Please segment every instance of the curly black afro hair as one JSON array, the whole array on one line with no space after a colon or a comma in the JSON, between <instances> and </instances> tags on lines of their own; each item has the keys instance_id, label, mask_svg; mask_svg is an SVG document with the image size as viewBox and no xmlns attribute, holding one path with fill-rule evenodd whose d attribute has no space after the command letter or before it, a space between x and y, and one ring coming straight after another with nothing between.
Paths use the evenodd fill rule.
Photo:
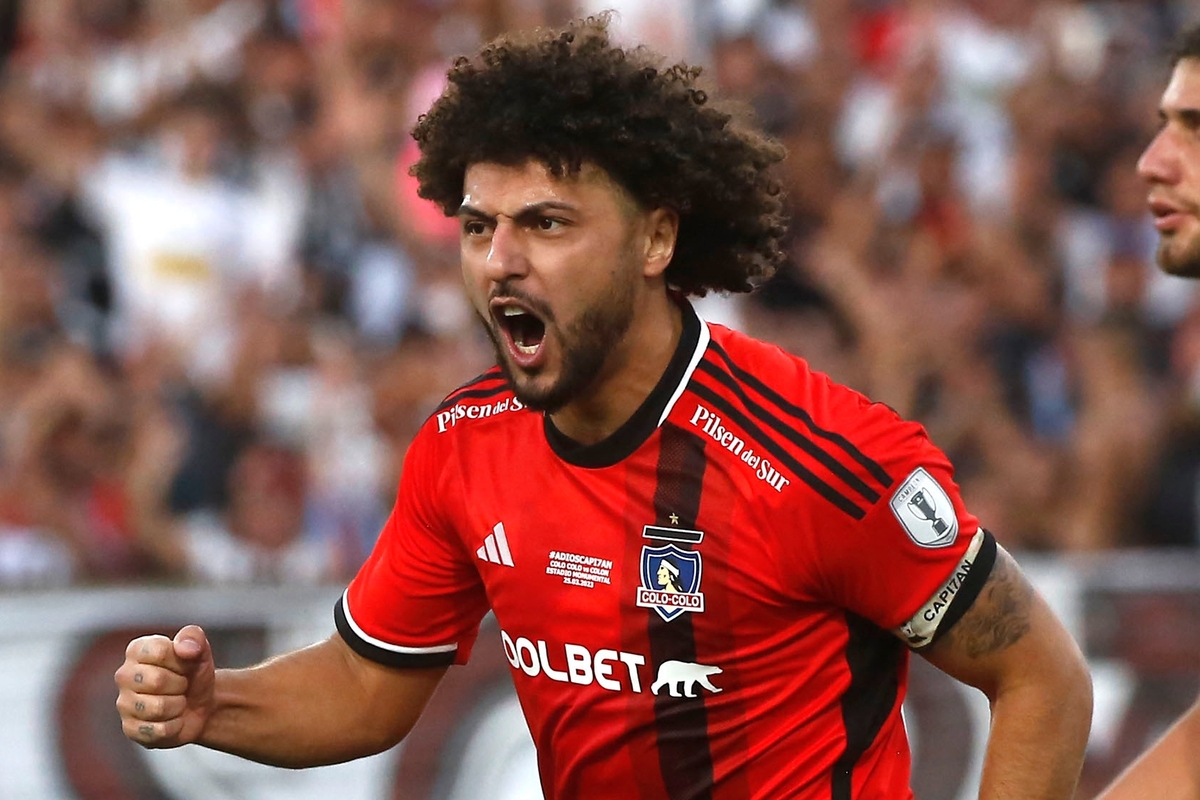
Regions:
<instances>
[{"instance_id":1,"label":"curly black afro hair","mask_svg":"<svg viewBox=\"0 0 1200 800\"><path fill-rule=\"evenodd\" d=\"M643 48L623 49L609 42L607 14L571 23L563 29L496 39L473 58L458 58L448 75L449 87L412 131L422 153L411 172L419 181L419 195L436 203L451 217L462 203L464 174L470 165L485 162L516 166L531 159L545 163L557 177L576 173L585 162L601 167L645 209L669 208L679 213L680 227L674 258L665 275L669 284L687 294L704 295L710 290L744 292L772 273L783 257L779 244L785 230L780 185L769 168L783 158L784 148L744 123L732 108L713 101L696 83L701 70L682 64L662 68L656 55Z\"/></svg>"}]
</instances>

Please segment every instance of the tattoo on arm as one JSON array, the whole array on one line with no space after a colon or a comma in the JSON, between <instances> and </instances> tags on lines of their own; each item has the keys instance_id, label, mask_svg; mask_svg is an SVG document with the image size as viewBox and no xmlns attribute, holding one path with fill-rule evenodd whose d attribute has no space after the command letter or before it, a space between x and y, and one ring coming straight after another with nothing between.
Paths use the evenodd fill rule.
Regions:
<instances>
[{"instance_id":1,"label":"tattoo on arm","mask_svg":"<svg viewBox=\"0 0 1200 800\"><path fill-rule=\"evenodd\" d=\"M1030 630L1033 592L1032 588L1007 552L1000 549L992 572L982 592L971 608L947 634L951 646L964 652L972 659L1002 651L1018 641Z\"/></svg>"}]
</instances>

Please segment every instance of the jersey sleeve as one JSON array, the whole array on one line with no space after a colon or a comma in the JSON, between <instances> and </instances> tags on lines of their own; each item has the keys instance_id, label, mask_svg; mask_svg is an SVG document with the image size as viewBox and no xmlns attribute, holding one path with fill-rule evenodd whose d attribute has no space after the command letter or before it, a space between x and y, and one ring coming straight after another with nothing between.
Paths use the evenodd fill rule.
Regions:
<instances>
[{"instance_id":1,"label":"jersey sleeve","mask_svg":"<svg viewBox=\"0 0 1200 800\"><path fill-rule=\"evenodd\" d=\"M879 423L883 430L874 433L873 452L892 480L861 520L848 520L837 535L821 536L821 582L829 600L900 636L913 649L925 647L950 628L973 602L990 573L996 554L996 543L965 507L948 458L930 441L921 426L892 417Z\"/></svg>"},{"instance_id":2,"label":"jersey sleeve","mask_svg":"<svg viewBox=\"0 0 1200 800\"><path fill-rule=\"evenodd\" d=\"M397 667L427 667L466 663L478 631L479 623L487 609L486 596L476 568L466 556L454 530L437 511L439 477L446 466L431 451L428 437L419 435L406 456L396 502L372 552L335 607L335 620L339 633L352 649L369 660Z\"/></svg>"}]
</instances>

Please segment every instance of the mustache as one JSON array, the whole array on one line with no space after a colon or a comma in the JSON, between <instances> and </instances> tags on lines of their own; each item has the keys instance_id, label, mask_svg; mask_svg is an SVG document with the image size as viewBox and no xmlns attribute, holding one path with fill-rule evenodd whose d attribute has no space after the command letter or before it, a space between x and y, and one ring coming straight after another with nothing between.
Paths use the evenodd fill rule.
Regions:
<instances>
[{"instance_id":1,"label":"mustache","mask_svg":"<svg viewBox=\"0 0 1200 800\"><path fill-rule=\"evenodd\" d=\"M535 314L545 323L554 322L554 313L548 304L524 291L511 280L506 279L497 283L489 295L489 302L498 298L507 299L517 301Z\"/></svg>"}]
</instances>

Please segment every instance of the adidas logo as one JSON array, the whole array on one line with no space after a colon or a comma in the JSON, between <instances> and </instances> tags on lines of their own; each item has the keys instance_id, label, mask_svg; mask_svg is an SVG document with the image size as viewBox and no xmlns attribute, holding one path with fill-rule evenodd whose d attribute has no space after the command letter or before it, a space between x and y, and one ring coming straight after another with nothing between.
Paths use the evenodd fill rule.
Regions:
<instances>
[{"instance_id":1,"label":"adidas logo","mask_svg":"<svg viewBox=\"0 0 1200 800\"><path fill-rule=\"evenodd\" d=\"M493 533L486 537L484 543L476 552L477 556L483 561L513 567L515 567L509 548L504 528L502 522L498 522L493 529Z\"/></svg>"}]
</instances>

